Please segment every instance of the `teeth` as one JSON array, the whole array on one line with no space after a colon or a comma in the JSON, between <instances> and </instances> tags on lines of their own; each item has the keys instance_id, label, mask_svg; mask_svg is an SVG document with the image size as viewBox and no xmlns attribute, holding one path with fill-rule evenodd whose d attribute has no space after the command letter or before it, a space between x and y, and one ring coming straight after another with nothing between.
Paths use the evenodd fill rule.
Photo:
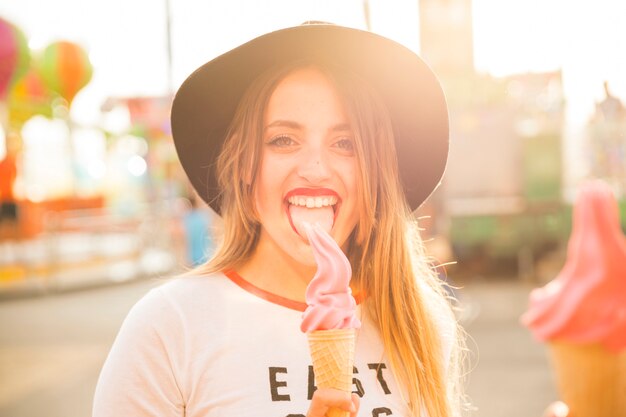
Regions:
<instances>
[{"instance_id":1,"label":"teeth","mask_svg":"<svg viewBox=\"0 0 626 417\"><path fill-rule=\"evenodd\" d=\"M289 204L311 208L319 208L327 206L335 205L337 202L337 197L333 196L315 197L293 196L288 199Z\"/></svg>"}]
</instances>

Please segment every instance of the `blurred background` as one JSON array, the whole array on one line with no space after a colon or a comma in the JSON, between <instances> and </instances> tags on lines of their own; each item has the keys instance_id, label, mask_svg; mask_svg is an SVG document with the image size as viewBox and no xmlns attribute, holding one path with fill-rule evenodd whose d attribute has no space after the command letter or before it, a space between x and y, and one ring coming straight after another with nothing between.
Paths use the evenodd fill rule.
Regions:
<instances>
[{"instance_id":1,"label":"blurred background","mask_svg":"<svg viewBox=\"0 0 626 417\"><path fill-rule=\"evenodd\" d=\"M212 253L220 218L195 199L180 168L171 139L169 116L172 93L197 66L259 34L311 20L322 20L373 31L397 40L421 55L440 77L450 106L451 148L448 167L441 187L418 212L428 250L459 299L460 318L469 333L470 367L468 390L475 417L538 416L557 395L544 349L518 322L532 288L548 283L564 265L573 201L580 181L598 177L610 184L619 200L622 226L626 230L626 68L623 42L626 38L626 3L620 1L570 2L563 0L310 0L150 1L9 0L0 4L0 415L61 417L88 416L98 373L124 316L138 298L170 276L204 261Z\"/></svg>"}]
</instances>

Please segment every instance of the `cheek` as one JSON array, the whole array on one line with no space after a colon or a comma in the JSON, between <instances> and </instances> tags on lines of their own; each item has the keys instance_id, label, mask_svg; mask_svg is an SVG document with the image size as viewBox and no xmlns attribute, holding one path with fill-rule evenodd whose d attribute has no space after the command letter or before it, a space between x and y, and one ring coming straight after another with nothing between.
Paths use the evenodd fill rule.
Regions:
<instances>
[{"instance_id":1,"label":"cheek","mask_svg":"<svg viewBox=\"0 0 626 417\"><path fill-rule=\"evenodd\" d=\"M264 212L271 208L273 204L276 207L282 203L280 196L280 174L276 169L272 169L272 165L271 161L264 160L261 164L257 178L254 196L255 196L255 204L257 208L257 212L261 211Z\"/></svg>"},{"instance_id":2,"label":"cheek","mask_svg":"<svg viewBox=\"0 0 626 417\"><path fill-rule=\"evenodd\" d=\"M358 197L359 192L364 192L364 190L361 190L359 186L358 173L358 168L356 162L351 163L342 168L342 176L344 184L350 196L351 200L355 201Z\"/></svg>"}]
</instances>

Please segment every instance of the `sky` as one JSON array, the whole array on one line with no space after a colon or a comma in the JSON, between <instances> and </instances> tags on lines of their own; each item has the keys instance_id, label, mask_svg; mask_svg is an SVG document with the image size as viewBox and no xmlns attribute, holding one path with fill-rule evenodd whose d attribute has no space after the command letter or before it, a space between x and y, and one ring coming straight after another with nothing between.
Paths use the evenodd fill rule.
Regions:
<instances>
[{"instance_id":1,"label":"sky","mask_svg":"<svg viewBox=\"0 0 626 417\"><path fill-rule=\"evenodd\" d=\"M94 67L94 78L74 100L72 115L80 124L97 124L101 117L99 109L104 99L111 96L158 95L175 88L199 65L243 42L270 30L298 24L306 20L323 20L364 29L363 0L222 0L170 0L172 52L172 75L168 72L166 46L166 0L4 0L0 5L0 15L18 25L25 33L33 50L40 50L54 40L65 39L79 43L87 50ZM562 69L569 108L569 117L582 125L596 101L603 98L602 82L607 79L613 93L626 100L626 54L621 53L626 35L626 26L619 20L626 15L626 2L619 0L570 1L560 0L473 0L475 66L478 71L498 76L531 71L535 72ZM370 0L371 30L396 40L419 53L419 16L417 0Z\"/></svg>"}]
</instances>

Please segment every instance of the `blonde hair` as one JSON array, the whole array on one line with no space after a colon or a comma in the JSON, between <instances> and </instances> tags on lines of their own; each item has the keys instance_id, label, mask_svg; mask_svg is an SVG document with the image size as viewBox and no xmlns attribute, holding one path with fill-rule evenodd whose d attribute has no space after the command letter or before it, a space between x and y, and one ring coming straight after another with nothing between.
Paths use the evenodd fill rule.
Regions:
<instances>
[{"instance_id":1,"label":"blonde hair","mask_svg":"<svg viewBox=\"0 0 626 417\"><path fill-rule=\"evenodd\" d=\"M347 254L353 268L352 283L356 291L364 292L363 308L378 327L395 377L404 389L412 416L419 416L422 408L432 417L452 417L460 414L461 383L458 365L462 339L440 280L426 258L415 221L406 203L399 179L392 126L388 112L374 89L354 75L326 64L299 62L263 74L253 83L240 102L216 166L221 191L221 210L224 226L222 243L214 257L194 272L207 273L237 268L251 256L259 237L260 226L254 212L253 195L256 174L260 163L260 147L264 113L270 96L279 82L294 69L312 65L328 77L343 98L355 138L358 172L360 221L350 237ZM437 325L443 321L451 324L447 337L453 339L451 357L444 357L441 336L443 329Z\"/></svg>"}]
</instances>

